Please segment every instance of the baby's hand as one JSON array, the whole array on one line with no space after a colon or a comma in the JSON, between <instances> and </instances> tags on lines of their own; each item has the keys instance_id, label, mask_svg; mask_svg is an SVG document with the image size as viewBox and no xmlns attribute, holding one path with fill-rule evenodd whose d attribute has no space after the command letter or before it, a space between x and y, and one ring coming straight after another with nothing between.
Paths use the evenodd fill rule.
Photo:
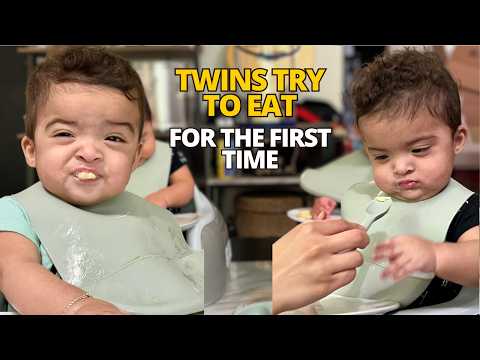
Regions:
<instances>
[{"instance_id":1,"label":"baby's hand","mask_svg":"<svg viewBox=\"0 0 480 360\"><path fill-rule=\"evenodd\" d=\"M406 277L410 274L417 271L422 272L431 272L435 273L436 269L436 256L434 243L418 236L405 235L394 237L380 244L375 248L373 261L377 261L383 259L388 259L390 265L382 272L382 278L389 277L396 281L400 280Z\"/></svg>"},{"instance_id":2,"label":"baby's hand","mask_svg":"<svg viewBox=\"0 0 480 360\"><path fill-rule=\"evenodd\" d=\"M328 197L321 197L315 199L312 209L312 219L317 220L323 220L329 217L332 212L335 208L337 204L335 200Z\"/></svg>"},{"instance_id":3,"label":"baby's hand","mask_svg":"<svg viewBox=\"0 0 480 360\"><path fill-rule=\"evenodd\" d=\"M69 314L76 315L128 315L128 313L121 310L112 304L102 300L94 298L89 298L84 301L78 304L78 306Z\"/></svg>"}]
</instances>

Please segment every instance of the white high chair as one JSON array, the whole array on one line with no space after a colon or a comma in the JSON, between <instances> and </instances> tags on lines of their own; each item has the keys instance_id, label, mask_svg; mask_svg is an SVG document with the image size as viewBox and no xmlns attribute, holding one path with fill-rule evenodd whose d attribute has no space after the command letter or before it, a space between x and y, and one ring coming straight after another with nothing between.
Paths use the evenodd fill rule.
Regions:
<instances>
[{"instance_id":1,"label":"white high chair","mask_svg":"<svg viewBox=\"0 0 480 360\"><path fill-rule=\"evenodd\" d=\"M223 218L219 211L199 189L195 185L194 192L194 202L197 214L199 215L200 219L191 229L187 230L187 241L194 250L204 249L204 273L205 285L204 306L210 305L220 299L223 295L225 291L227 272L231 257L231 250L227 227Z\"/></svg>"},{"instance_id":2,"label":"white high chair","mask_svg":"<svg viewBox=\"0 0 480 360\"><path fill-rule=\"evenodd\" d=\"M460 292L453 300L440 304L405 310L400 310L392 313L392 315L480 315L479 294L479 288L471 288L463 287Z\"/></svg>"},{"instance_id":3,"label":"white high chair","mask_svg":"<svg viewBox=\"0 0 480 360\"><path fill-rule=\"evenodd\" d=\"M329 196L339 201L351 185L360 182L368 181L373 178L370 165L363 151L359 150L331 162L317 169L307 169L301 174L300 181L300 185L304 191L315 196ZM480 313L479 308L479 288L469 288L463 287L461 291L457 297L451 301L440 304L413 309L405 310L400 310L391 313L397 315L475 315Z\"/></svg>"}]
</instances>

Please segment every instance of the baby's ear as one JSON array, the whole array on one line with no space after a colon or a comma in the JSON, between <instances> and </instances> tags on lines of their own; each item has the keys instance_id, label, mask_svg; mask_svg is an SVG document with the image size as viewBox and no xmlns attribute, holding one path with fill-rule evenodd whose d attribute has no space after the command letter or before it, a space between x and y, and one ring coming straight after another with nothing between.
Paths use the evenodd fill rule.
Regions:
<instances>
[{"instance_id":1,"label":"baby's ear","mask_svg":"<svg viewBox=\"0 0 480 360\"><path fill-rule=\"evenodd\" d=\"M35 146L34 141L27 136L24 136L21 141L21 145L25 158L27 165L33 168L37 167L36 166L35 151Z\"/></svg>"},{"instance_id":2,"label":"baby's ear","mask_svg":"<svg viewBox=\"0 0 480 360\"><path fill-rule=\"evenodd\" d=\"M459 154L463 149L467 138L467 129L462 123L457 129L454 135L453 141L455 154Z\"/></svg>"},{"instance_id":3,"label":"baby's ear","mask_svg":"<svg viewBox=\"0 0 480 360\"><path fill-rule=\"evenodd\" d=\"M132 167L132 171L134 170L141 165L142 155L142 151L143 145L142 141L140 141L136 150L133 166Z\"/></svg>"}]
</instances>

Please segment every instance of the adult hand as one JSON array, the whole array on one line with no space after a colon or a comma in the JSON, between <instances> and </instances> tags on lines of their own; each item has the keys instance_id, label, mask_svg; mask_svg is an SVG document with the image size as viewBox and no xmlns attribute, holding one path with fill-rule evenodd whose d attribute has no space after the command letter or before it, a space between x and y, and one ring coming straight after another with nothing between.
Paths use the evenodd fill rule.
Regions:
<instances>
[{"instance_id":1,"label":"adult hand","mask_svg":"<svg viewBox=\"0 0 480 360\"><path fill-rule=\"evenodd\" d=\"M363 264L363 258L357 248L365 248L368 244L368 237L364 228L357 224L350 223L343 220L330 220L328 221L313 221L304 223L297 226L273 244L272 281L272 312L275 314L289 310L299 308L312 303L322 298L353 280L356 274L355 268Z\"/></svg>"}]
</instances>

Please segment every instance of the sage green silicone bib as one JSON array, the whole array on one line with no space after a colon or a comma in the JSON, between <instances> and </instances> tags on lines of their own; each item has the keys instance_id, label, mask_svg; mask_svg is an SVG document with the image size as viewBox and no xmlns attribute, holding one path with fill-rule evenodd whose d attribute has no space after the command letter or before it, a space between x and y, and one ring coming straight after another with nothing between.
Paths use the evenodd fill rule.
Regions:
<instances>
[{"instance_id":1,"label":"sage green silicone bib","mask_svg":"<svg viewBox=\"0 0 480 360\"><path fill-rule=\"evenodd\" d=\"M86 291L95 297L108 301L129 312L140 314L188 314L203 311L204 291L203 252L191 250L185 242L180 228L170 212L147 202L141 198L128 192L124 192L114 198L94 206L83 208L73 206L48 193L39 182L14 196L25 209L34 228L63 280Z\"/></svg>"},{"instance_id":2,"label":"sage green silicone bib","mask_svg":"<svg viewBox=\"0 0 480 360\"><path fill-rule=\"evenodd\" d=\"M473 193L451 178L445 189L435 196L427 200L411 203L392 198L392 205L387 213L377 221L373 223L368 232L370 243L362 252L364 257L364 264L357 269L357 275L353 282L335 292L336 294L349 297L378 300L389 300L398 302L403 306L407 306L417 298L426 289L434 274L414 273L409 277L398 282L389 279L384 280L379 277L381 273L388 264L384 261L375 264L372 259L375 247L381 242L398 235L417 235L437 243L444 242L449 226L455 215L463 204ZM373 181L368 183L360 183L353 186L347 191L342 202L342 217L346 220L360 224L365 217L368 204L379 194L380 190Z\"/></svg>"},{"instance_id":3,"label":"sage green silicone bib","mask_svg":"<svg viewBox=\"0 0 480 360\"><path fill-rule=\"evenodd\" d=\"M152 156L148 159L132 173L128 184L125 190L142 197L144 197L163 188L167 187L170 173L171 159L171 150L168 144L157 140L155 146L155 150Z\"/></svg>"}]
</instances>

